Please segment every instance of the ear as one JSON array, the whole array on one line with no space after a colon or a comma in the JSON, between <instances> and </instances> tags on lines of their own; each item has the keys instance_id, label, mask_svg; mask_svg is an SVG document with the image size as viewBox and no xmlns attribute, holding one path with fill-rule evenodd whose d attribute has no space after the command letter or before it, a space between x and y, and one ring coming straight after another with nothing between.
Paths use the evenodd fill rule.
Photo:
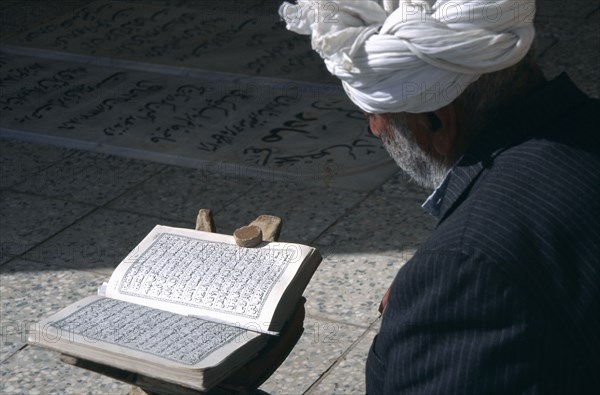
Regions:
<instances>
[{"instance_id":1,"label":"ear","mask_svg":"<svg viewBox=\"0 0 600 395\"><path fill-rule=\"evenodd\" d=\"M436 152L443 156L447 156L451 154L455 145L457 139L458 125L458 120L457 107L453 102L431 113L429 113L429 117L435 118L435 120L430 121L432 135L432 143Z\"/></svg>"}]
</instances>

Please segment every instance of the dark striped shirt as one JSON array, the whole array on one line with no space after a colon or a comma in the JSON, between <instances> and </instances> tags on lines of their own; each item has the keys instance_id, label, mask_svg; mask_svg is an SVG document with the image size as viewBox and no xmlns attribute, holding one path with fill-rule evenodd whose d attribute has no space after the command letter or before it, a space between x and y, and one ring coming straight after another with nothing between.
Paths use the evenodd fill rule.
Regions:
<instances>
[{"instance_id":1,"label":"dark striped shirt","mask_svg":"<svg viewBox=\"0 0 600 395\"><path fill-rule=\"evenodd\" d=\"M452 172L442 202L438 227L410 261L399 272L393 283L380 331L371 348L367 364L367 392L374 394L563 394L600 393L600 102L586 97L563 74L503 114L503 118L485 131Z\"/></svg>"}]
</instances>

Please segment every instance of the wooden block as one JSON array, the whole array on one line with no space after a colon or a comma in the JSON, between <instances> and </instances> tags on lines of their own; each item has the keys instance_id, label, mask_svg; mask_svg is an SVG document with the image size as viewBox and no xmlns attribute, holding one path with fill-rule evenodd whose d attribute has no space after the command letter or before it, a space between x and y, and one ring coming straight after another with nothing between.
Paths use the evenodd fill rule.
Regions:
<instances>
[{"instance_id":1,"label":"wooden block","mask_svg":"<svg viewBox=\"0 0 600 395\"><path fill-rule=\"evenodd\" d=\"M260 244L263 240L263 235L260 227L252 225L248 225L237 229L234 233L234 238L237 245L243 247L254 247Z\"/></svg>"},{"instance_id":2,"label":"wooden block","mask_svg":"<svg viewBox=\"0 0 600 395\"><path fill-rule=\"evenodd\" d=\"M208 232L212 232L212 233L216 232L216 228L214 222L211 210L209 209L200 209L197 216L196 221L196 225L195 229L198 230Z\"/></svg>"},{"instance_id":3,"label":"wooden block","mask_svg":"<svg viewBox=\"0 0 600 395\"><path fill-rule=\"evenodd\" d=\"M280 217L269 215L261 215L248 225L258 226L262 232L262 237L263 241L278 241L282 226L282 221Z\"/></svg>"}]
</instances>

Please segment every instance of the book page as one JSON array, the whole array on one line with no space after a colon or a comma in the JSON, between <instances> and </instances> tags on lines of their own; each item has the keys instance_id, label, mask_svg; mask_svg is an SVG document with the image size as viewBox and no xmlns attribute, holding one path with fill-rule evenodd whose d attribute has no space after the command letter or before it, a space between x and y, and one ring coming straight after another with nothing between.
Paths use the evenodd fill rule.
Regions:
<instances>
[{"instance_id":1,"label":"book page","mask_svg":"<svg viewBox=\"0 0 600 395\"><path fill-rule=\"evenodd\" d=\"M314 249L301 245L285 243L269 243L257 248L246 248L238 247L231 236L161 226L157 226L116 269L108 284L106 296L189 315L193 315L245 327L267 333L276 306L284 291L296 274L303 261Z\"/></svg>"},{"instance_id":2,"label":"book page","mask_svg":"<svg viewBox=\"0 0 600 395\"><path fill-rule=\"evenodd\" d=\"M82 300L41 323L46 328L35 332L39 339L29 339L33 343L48 343L59 343L55 339L60 339L62 343L80 344L89 349L96 348L113 352L117 355L126 355L144 361L151 361L166 366L202 369L216 365L233 351L259 335L241 328L208 321L195 317L185 316L109 298L94 296ZM87 356L93 357L93 353Z\"/></svg>"}]
</instances>

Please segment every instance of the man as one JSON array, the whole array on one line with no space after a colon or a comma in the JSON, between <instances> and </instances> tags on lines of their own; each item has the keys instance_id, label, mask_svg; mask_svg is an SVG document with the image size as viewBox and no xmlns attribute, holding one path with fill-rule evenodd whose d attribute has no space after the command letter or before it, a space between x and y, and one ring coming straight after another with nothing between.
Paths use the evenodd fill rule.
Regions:
<instances>
[{"instance_id":1,"label":"man","mask_svg":"<svg viewBox=\"0 0 600 395\"><path fill-rule=\"evenodd\" d=\"M398 274L386 295L382 326L369 352L366 370L368 393L435 394L600 393L600 181L600 102L587 98L564 75L547 83L537 66L532 49L534 2L498 1L329 1L323 4L302 0L296 5L285 5L279 10L291 30L312 36L313 47L324 59L329 71L340 78L351 100L367 113L371 127L400 166L419 183L435 191L423 207L439 220L436 230ZM335 15L320 19L318 7L335 11Z\"/></svg>"}]
</instances>

